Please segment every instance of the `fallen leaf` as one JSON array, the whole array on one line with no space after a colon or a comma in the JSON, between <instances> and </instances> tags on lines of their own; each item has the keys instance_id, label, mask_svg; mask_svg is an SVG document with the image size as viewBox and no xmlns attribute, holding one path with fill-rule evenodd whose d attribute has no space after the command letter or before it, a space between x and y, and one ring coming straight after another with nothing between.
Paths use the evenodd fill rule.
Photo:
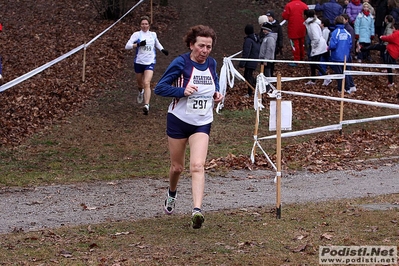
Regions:
<instances>
[{"instance_id":1,"label":"fallen leaf","mask_svg":"<svg viewBox=\"0 0 399 266\"><path fill-rule=\"evenodd\" d=\"M323 233L325 234L322 234L320 238L323 239L331 240L333 237L333 235L327 233Z\"/></svg>"}]
</instances>

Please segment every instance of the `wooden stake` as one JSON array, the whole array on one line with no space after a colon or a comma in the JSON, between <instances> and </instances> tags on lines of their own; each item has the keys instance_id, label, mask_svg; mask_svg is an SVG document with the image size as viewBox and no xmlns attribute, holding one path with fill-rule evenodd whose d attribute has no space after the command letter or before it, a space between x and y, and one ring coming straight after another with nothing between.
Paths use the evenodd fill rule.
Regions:
<instances>
[{"instance_id":1,"label":"wooden stake","mask_svg":"<svg viewBox=\"0 0 399 266\"><path fill-rule=\"evenodd\" d=\"M277 86L276 109L276 165L277 169L276 178L276 218L280 219L281 217L281 75L282 74L278 73L277 78Z\"/></svg>"},{"instance_id":2,"label":"wooden stake","mask_svg":"<svg viewBox=\"0 0 399 266\"><path fill-rule=\"evenodd\" d=\"M344 98L345 88L345 74L344 77L342 81L341 92L341 98ZM344 103L345 102L341 101L340 106L340 124L343 120L343 109ZM343 73L345 73L346 69L346 57L345 55L344 62ZM341 134L342 134L342 129L338 132Z\"/></svg>"},{"instance_id":3,"label":"wooden stake","mask_svg":"<svg viewBox=\"0 0 399 266\"><path fill-rule=\"evenodd\" d=\"M153 22L153 0L151 0L150 2L150 6L151 12L150 10L151 14L151 25Z\"/></svg>"},{"instance_id":4,"label":"wooden stake","mask_svg":"<svg viewBox=\"0 0 399 266\"><path fill-rule=\"evenodd\" d=\"M83 64L82 77L82 81L85 82L85 74L86 58L86 41L85 44L83 58Z\"/></svg>"}]
</instances>

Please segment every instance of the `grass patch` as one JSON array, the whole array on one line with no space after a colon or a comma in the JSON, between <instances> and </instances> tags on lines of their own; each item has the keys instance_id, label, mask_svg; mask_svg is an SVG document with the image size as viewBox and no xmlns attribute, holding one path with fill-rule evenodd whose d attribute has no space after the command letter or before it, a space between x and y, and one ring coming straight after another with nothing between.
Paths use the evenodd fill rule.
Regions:
<instances>
[{"instance_id":1,"label":"grass patch","mask_svg":"<svg viewBox=\"0 0 399 266\"><path fill-rule=\"evenodd\" d=\"M318 249L320 245L397 245L399 240L398 227L398 210L368 211L359 206L361 204L394 203L399 201L399 194L357 199L301 204L292 204L284 206L281 219L276 219L273 208L254 208L207 213L204 227L199 230L192 229L187 215L165 216L142 220L64 228L25 233L16 233L4 235L0 241L0 260L5 265L34 265L55 263L61 265L146 265L294 265L318 265Z\"/></svg>"},{"instance_id":2,"label":"grass patch","mask_svg":"<svg viewBox=\"0 0 399 266\"><path fill-rule=\"evenodd\" d=\"M13 148L2 147L0 151L1 171L0 186L18 186L41 185L55 183L69 183L96 180L106 180L142 177L163 178L167 176L169 165L169 155L165 131L167 108L171 99L153 96L150 116L143 116L140 107L135 101L135 95L132 91L120 89L108 92L89 104L81 113L38 133L21 145ZM399 155L399 149L395 148L395 133L391 130L399 128L397 120L389 120L345 126L343 130L345 135L341 137L338 132L315 134L282 139L284 169L300 170L319 159L308 156L317 156L325 147L327 142L337 142L328 148L328 154L319 155L332 164L345 163L334 153L341 154L348 150L360 159L377 158ZM234 111L223 109L220 114L215 114L210 140L208 160L230 156L243 156L248 158L252 148L255 128L255 111L251 108ZM320 105L311 100L302 99L301 105L295 99L293 106L306 106L303 110L294 110L293 131L337 123L339 115L333 111L339 109L339 105L335 103ZM395 112L374 108L358 109L352 106L346 106L347 119L357 119L372 116L387 115ZM268 113L267 108L260 113L260 125L258 131L258 138L276 133L268 131ZM262 146L272 159L275 154L275 140L261 141ZM351 143L351 137L355 141L362 139L365 148L354 152L350 151L359 143ZM222 166L215 170L224 171L226 166ZM268 167L268 163L262 163L263 167ZM329 115L320 117L321 112ZM263 157L258 148L259 157Z\"/></svg>"}]
</instances>

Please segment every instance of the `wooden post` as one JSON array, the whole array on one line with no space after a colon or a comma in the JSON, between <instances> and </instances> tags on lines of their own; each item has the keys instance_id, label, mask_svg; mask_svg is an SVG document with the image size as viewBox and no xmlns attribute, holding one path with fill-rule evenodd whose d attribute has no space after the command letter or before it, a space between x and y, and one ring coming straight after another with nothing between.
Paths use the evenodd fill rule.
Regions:
<instances>
[{"instance_id":1,"label":"wooden post","mask_svg":"<svg viewBox=\"0 0 399 266\"><path fill-rule=\"evenodd\" d=\"M153 22L153 0L151 0L150 3L150 8L151 12L150 10L151 14L151 23L150 24L154 23Z\"/></svg>"},{"instance_id":2,"label":"wooden post","mask_svg":"<svg viewBox=\"0 0 399 266\"><path fill-rule=\"evenodd\" d=\"M280 219L281 217L281 112L282 114L281 107L281 75L282 74L278 73L277 78L277 85L276 108L276 165L277 169L276 178L276 218Z\"/></svg>"},{"instance_id":3,"label":"wooden post","mask_svg":"<svg viewBox=\"0 0 399 266\"><path fill-rule=\"evenodd\" d=\"M86 41L85 43L84 49L83 60L83 64L82 77L82 81L85 82L85 74L86 58Z\"/></svg>"},{"instance_id":4,"label":"wooden post","mask_svg":"<svg viewBox=\"0 0 399 266\"><path fill-rule=\"evenodd\" d=\"M344 77L342 81L341 92L341 98L344 98L345 88L345 74L344 75ZM340 119L339 117L340 124L343 120L343 109L344 103L345 102L341 101L340 106ZM346 55L344 59L344 60L343 72L344 74L346 70ZM338 132L341 134L342 134L342 129Z\"/></svg>"}]
</instances>

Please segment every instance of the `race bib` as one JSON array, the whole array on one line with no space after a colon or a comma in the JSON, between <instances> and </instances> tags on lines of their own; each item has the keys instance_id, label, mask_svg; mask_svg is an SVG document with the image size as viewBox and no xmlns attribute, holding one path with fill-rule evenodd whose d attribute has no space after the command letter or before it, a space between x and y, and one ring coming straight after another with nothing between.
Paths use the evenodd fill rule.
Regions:
<instances>
[{"instance_id":1,"label":"race bib","mask_svg":"<svg viewBox=\"0 0 399 266\"><path fill-rule=\"evenodd\" d=\"M146 45L140 48L145 52L151 52L152 50L152 46L148 45Z\"/></svg>"},{"instance_id":2,"label":"race bib","mask_svg":"<svg viewBox=\"0 0 399 266\"><path fill-rule=\"evenodd\" d=\"M213 102L212 96L189 96L187 100L186 113L187 114L192 114L205 115L210 108L212 108Z\"/></svg>"}]
</instances>

